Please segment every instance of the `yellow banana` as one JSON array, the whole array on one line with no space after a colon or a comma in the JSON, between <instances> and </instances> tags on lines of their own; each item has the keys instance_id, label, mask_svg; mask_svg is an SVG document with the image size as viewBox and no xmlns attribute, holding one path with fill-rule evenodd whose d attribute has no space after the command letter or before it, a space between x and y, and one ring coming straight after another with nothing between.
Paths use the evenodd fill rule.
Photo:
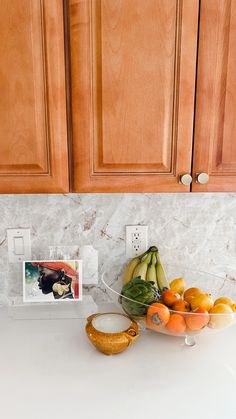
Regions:
<instances>
[{"instance_id":1,"label":"yellow banana","mask_svg":"<svg viewBox=\"0 0 236 419\"><path fill-rule=\"evenodd\" d=\"M137 258L132 259L129 263L125 269L125 270L123 278L123 285L124 285L130 281L133 277L133 274L136 267L140 262L140 258L139 257L135 257Z\"/></svg>"},{"instance_id":2,"label":"yellow banana","mask_svg":"<svg viewBox=\"0 0 236 419\"><path fill-rule=\"evenodd\" d=\"M152 255L150 253L145 256L144 260L139 263L134 270L133 274L133 278L140 277L142 278L140 279L146 280L146 275L149 263L150 263L151 257Z\"/></svg>"},{"instance_id":3,"label":"yellow banana","mask_svg":"<svg viewBox=\"0 0 236 419\"><path fill-rule=\"evenodd\" d=\"M167 279L167 277L163 267L161 263L160 257L158 252L156 252L156 257L157 261L156 268L156 272L158 287L161 292L165 289L169 289L170 288L169 283Z\"/></svg>"},{"instance_id":4,"label":"yellow banana","mask_svg":"<svg viewBox=\"0 0 236 419\"><path fill-rule=\"evenodd\" d=\"M151 262L148 267L147 269L146 280L149 281L154 282L154 285L158 288L156 273L156 258L154 253L153 252Z\"/></svg>"}]
</instances>

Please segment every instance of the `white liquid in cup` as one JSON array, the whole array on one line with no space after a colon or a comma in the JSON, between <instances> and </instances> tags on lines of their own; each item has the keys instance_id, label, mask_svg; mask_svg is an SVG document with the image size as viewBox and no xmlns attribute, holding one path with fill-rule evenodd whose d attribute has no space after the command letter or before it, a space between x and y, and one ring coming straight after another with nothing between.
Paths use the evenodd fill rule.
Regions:
<instances>
[{"instance_id":1,"label":"white liquid in cup","mask_svg":"<svg viewBox=\"0 0 236 419\"><path fill-rule=\"evenodd\" d=\"M110 313L106 314L99 315L92 320L92 324L94 328L98 331L105 333L119 333L126 330L130 327L131 323L131 320L121 314L108 314Z\"/></svg>"}]
</instances>

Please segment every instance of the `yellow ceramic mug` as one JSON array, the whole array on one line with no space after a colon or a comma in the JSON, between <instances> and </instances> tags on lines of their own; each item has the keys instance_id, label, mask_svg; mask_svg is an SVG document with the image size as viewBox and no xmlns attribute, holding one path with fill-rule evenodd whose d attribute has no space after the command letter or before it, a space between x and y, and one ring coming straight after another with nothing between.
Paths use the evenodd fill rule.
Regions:
<instances>
[{"instance_id":1,"label":"yellow ceramic mug","mask_svg":"<svg viewBox=\"0 0 236 419\"><path fill-rule=\"evenodd\" d=\"M120 313L99 313L91 315L87 319L86 332L89 339L94 346L100 351L107 355L115 354L123 351L136 340L139 335L138 330L138 326L136 322L125 315Z\"/></svg>"}]
</instances>

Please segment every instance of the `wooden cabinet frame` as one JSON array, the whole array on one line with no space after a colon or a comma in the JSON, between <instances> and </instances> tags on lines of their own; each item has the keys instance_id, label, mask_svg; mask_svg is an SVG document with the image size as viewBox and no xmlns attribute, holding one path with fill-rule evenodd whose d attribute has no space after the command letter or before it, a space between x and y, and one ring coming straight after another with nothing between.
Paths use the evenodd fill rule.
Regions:
<instances>
[{"instance_id":1,"label":"wooden cabinet frame","mask_svg":"<svg viewBox=\"0 0 236 419\"><path fill-rule=\"evenodd\" d=\"M6 0L2 5L1 39L0 52L3 65L0 70L0 193L48 193L75 192L169 192L236 191L236 143L235 139L236 95L235 69L236 65L236 0L149 0L148 4L143 0L23 0L20 4L15 0L7 4ZM149 81L147 92L159 85L146 105L141 85ZM125 34L120 51L111 55L106 40L111 37L111 50L118 45L123 30ZM182 174L193 174L193 184L187 187L179 182ZM143 66L130 65L132 53L136 64L137 58L148 66L150 57L149 80ZM197 174L202 172L209 173L209 182L203 185L196 182ZM117 78L119 65L130 72L128 80ZM131 39L129 35L129 25L138 23ZM125 130L120 121L127 110ZM164 31L155 32L156 21ZM118 104L121 109L124 103L125 112L117 112ZM139 119L139 115L147 117L147 121ZM146 51L152 41L154 48ZM117 100L117 92L123 95ZM142 34L147 42L142 43ZM111 90L117 81L118 87ZM151 118L145 109L150 109ZM132 106L138 104L134 111Z\"/></svg>"}]
</instances>

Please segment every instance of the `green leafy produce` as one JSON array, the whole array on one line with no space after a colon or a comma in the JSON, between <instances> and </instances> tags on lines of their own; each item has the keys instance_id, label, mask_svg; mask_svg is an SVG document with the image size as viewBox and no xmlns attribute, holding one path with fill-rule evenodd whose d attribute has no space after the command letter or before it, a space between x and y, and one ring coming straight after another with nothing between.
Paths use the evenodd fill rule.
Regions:
<instances>
[{"instance_id":1,"label":"green leafy produce","mask_svg":"<svg viewBox=\"0 0 236 419\"><path fill-rule=\"evenodd\" d=\"M145 315L147 311L149 305L156 301L160 296L158 290L155 286L153 282L145 281L140 277L136 277L122 287L121 295L119 300L124 310L128 315L132 316L141 317Z\"/></svg>"}]
</instances>

